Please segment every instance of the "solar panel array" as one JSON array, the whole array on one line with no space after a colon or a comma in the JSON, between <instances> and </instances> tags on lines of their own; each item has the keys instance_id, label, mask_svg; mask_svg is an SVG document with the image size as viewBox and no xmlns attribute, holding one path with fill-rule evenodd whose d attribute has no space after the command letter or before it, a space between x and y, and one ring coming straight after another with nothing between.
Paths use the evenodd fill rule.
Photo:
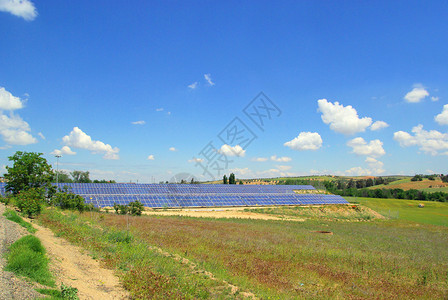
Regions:
<instances>
[{"instance_id":1,"label":"solar panel array","mask_svg":"<svg viewBox=\"0 0 448 300\"><path fill-rule=\"evenodd\" d=\"M68 187L70 191L83 197L87 202L99 207L110 207L116 204L127 204L133 201L141 201L146 207L159 208L207 207L252 206L292 205L347 204L346 200L340 196L334 195L312 194L296 194L293 190L314 190L313 186L307 185L235 185L213 184L120 184L98 183L59 183L58 188ZM4 184L0 184L0 193L4 194Z\"/></svg>"}]
</instances>

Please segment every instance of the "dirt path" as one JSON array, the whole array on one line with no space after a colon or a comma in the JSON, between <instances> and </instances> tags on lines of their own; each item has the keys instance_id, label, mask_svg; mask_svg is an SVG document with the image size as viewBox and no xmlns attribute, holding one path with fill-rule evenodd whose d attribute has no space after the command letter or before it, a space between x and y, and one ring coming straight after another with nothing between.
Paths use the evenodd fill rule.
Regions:
<instances>
[{"instance_id":1,"label":"dirt path","mask_svg":"<svg viewBox=\"0 0 448 300\"><path fill-rule=\"evenodd\" d=\"M38 230L35 234L41 241L46 250L51 261L50 268L53 274L55 274L56 280L58 287L61 283L78 288L78 295L80 299L129 299L129 294L120 285L118 277L115 276L112 270L102 268L98 262L86 254L82 254L80 248L72 245L62 238L56 237L51 230L33 223L33 226Z\"/></svg>"}]
</instances>

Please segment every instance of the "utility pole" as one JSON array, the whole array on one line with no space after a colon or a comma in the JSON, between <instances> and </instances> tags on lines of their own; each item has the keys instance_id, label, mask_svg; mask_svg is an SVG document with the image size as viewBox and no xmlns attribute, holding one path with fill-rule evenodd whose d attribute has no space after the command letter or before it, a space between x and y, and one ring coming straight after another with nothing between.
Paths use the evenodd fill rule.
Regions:
<instances>
[{"instance_id":1,"label":"utility pole","mask_svg":"<svg viewBox=\"0 0 448 300\"><path fill-rule=\"evenodd\" d=\"M62 157L60 154L58 154L54 156L57 158L57 170L56 174L57 178L56 177L57 189L58 187L58 170L59 158Z\"/></svg>"}]
</instances>

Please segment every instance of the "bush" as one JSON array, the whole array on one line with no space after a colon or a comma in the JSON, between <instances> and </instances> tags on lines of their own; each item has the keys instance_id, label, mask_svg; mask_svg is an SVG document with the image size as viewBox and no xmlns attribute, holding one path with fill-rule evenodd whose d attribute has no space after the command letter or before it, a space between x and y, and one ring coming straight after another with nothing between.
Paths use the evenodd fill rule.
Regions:
<instances>
[{"instance_id":1,"label":"bush","mask_svg":"<svg viewBox=\"0 0 448 300\"><path fill-rule=\"evenodd\" d=\"M84 212L87 208L84 198L78 195L73 193L66 190L60 192L58 192L53 195L50 201L50 204L54 206L60 207L62 209L78 210L80 212Z\"/></svg>"},{"instance_id":2,"label":"bush","mask_svg":"<svg viewBox=\"0 0 448 300\"><path fill-rule=\"evenodd\" d=\"M114 209L116 213L116 214L120 214L124 215L127 214L139 216L141 215L144 208L143 204L139 201L134 201L127 204L128 205L123 205L114 203Z\"/></svg>"},{"instance_id":3,"label":"bush","mask_svg":"<svg viewBox=\"0 0 448 300\"><path fill-rule=\"evenodd\" d=\"M62 299L74 300L78 300L79 298L77 294L78 293L78 289L73 287L67 286L63 284L61 286L61 295Z\"/></svg>"},{"instance_id":4,"label":"bush","mask_svg":"<svg viewBox=\"0 0 448 300\"><path fill-rule=\"evenodd\" d=\"M133 201L135 202L130 202L128 205L128 210L129 214L134 215L140 216L141 215L144 208L143 204L139 201Z\"/></svg>"},{"instance_id":5,"label":"bush","mask_svg":"<svg viewBox=\"0 0 448 300\"><path fill-rule=\"evenodd\" d=\"M41 188L32 188L25 191L20 192L12 198L13 202L18 209L26 216L31 217L39 215L42 210L42 206L44 203L45 198L44 197L44 190Z\"/></svg>"}]
</instances>

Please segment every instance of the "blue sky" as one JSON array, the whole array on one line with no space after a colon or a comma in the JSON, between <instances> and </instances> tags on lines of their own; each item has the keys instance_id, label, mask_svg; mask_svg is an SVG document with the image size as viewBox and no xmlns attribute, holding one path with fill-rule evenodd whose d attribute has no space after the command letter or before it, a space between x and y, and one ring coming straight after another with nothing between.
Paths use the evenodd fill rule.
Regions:
<instances>
[{"instance_id":1,"label":"blue sky","mask_svg":"<svg viewBox=\"0 0 448 300\"><path fill-rule=\"evenodd\" d=\"M238 178L251 178L322 174L351 175L382 175L426 173L446 173L448 153L448 39L448 4L444 1L377 1L368 3L359 1L271 1L134 1L56 1L0 0L0 152L0 166L9 165L7 157L19 150L42 152L51 164L56 164L55 154L61 154L59 169L89 171L92 178L147 182L166 180L179 173L191 173L201 180L223 177L223 173L235 172Z\"/></svg>"}]
</instances>

